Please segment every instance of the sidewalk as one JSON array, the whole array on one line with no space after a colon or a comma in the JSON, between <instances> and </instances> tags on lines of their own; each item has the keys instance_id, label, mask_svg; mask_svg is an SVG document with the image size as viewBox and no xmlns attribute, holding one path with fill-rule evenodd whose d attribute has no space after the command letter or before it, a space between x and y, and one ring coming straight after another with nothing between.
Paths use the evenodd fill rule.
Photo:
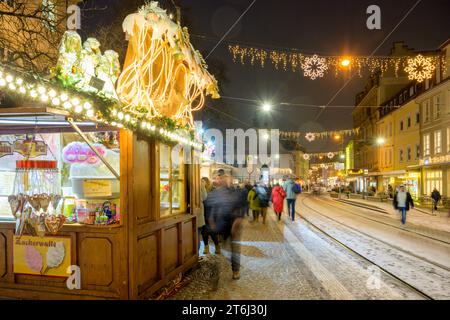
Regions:
<instances>
[{"instance_id":1,"label":"sidewalk","mask_svg":"<svg viewBox=\"0 0 450 320\"><path fill-rule=\"evenodd\" d=\"M450 217L440 216L434 216L423 212L423 209L411 209L407 215L407 223L405 228L413 230L429 236L432 235L441 238L450 239ZM397 224L400 218L398 211L394 209L390 203L383 203L360 199L348 199L343 196L340 200L336 199L336 201L370 209L376 209L372 211L374 215L379 215L384 221L386 217L393 221L389 222Z\"/></svg>"}]
</instances>

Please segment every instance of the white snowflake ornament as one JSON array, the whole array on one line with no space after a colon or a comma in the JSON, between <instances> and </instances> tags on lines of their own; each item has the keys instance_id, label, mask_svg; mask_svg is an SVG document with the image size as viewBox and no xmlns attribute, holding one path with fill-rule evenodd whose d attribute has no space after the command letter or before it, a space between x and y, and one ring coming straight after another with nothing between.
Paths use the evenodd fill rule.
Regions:
<instances>
[{"instance_id":1,"label":"white snowflake ornament","mask_svg":"<svg viewBox=\"0 0 450 320\"><path fill-rule=\"evenodd\" d=\"M325 58L322 58L317 55L313 55L312 57L305 57L304 63L301 66L302 69L305 77L309 77L311 80L315 80L317 78L321 78L323 77L325 72L328 70L328 66Z\"/></svg>"}]
</instances>

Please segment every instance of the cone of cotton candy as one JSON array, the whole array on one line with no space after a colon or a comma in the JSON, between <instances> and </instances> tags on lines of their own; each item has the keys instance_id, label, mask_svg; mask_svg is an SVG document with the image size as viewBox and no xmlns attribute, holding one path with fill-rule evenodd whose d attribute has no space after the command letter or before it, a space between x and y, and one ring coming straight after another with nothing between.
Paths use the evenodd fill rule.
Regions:
<instances>
[{"instance_id":1,"label":"cone of cotton candy","mask_svg":"<svg viewBox=\"0 0 450 320\"><path fill-rule=\"evenodd\" d=\"M37 249L33 247L29 246L26 246L25 251L25 261L28 267L33 271L37 273L39 273L41 270L43 266L43 260L41 255Z\"/></svg>"},{"instance_id":2,"label":"cone of cotton candy","mask_svg":"<svg viewBox=\"0 0 450 320\"><path fill-rule=\"evenodd\" d=\"M60 266L64 260L65 256L65 248L63 242L57 242L55 247L50 247L47 252L47 258L46 262L47 264L47 268L56 268Z\"/></svg>"}]
</instances>

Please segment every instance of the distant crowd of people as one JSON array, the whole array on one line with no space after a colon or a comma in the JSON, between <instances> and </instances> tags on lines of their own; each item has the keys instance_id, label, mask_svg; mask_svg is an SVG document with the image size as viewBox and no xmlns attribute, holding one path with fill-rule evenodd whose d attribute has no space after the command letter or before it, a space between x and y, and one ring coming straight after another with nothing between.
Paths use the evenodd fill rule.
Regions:
<instances>
[{"instance_id":1,"label":"distant crowd of people","mask_svg":"<svg viewBox=\"0 0 450 320\"><path fill-rule=\"evenodd\" d=\"M201 179L201 188L200 192L202 203L202 211L198 213L197 221L199 237L199 248L200 250L200 238L204 244L204 254L210 254L209 238L214 244L216 254L221 254L221 242L231 241L231 265L234 279L240 279L240 243L243 219L252 213L251 223L258 222L262 217L262 223L266 224L268 209L271 203L279 221L284 210L284 201L287 200L289 217L291 221L295 221L295 204L297 195L302 192L302 186L291 179L284 182L282 186L278 183L272 186L261 183L253 185L246 183L233 186L233 178L226 173L220 169L211 182L206 176Z\"/></svg>"}]
</instances>

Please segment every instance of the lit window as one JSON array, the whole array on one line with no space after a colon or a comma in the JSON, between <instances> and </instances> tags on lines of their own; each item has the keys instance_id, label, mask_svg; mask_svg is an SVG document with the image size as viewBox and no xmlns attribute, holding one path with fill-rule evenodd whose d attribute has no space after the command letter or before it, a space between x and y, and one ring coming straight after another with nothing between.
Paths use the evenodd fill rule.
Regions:
<instances>
[{"instance_id":1,"label":"lit window","mask_svg":"<svg viewBox=\"0 0 450 320\"><path fill-rule=\"evenodd\" d=\"M439 96L435 96L433 100L434 102L434 106L433 110L434 114L434 119L438 119L440 116L441 109L440 106L440 98Z\"/></svg>"},{"instance_id":2,"label":"lit window","mask_svg":"<svg viewBox=\"0 0 450 320\"><path fill-rule=\"evenodd\" d=\"M400 149L399 152L399 158L400 162L403 162L403 153L404 155L403 149Z\"/></svg>"},{"instance_id":3,"label":"lit window","mask_svg":"<svg viewBox=\"0 0 450 320\"><path fill-rule=\"evenodd\" d=\"M407 161L411 161L412 157L412 151L410 146L408 146L407 149Z\"/></svg>"},{"instance_id":4,"label":"lit window","mask_svg":"<svg viewBox=\"0 0 450 320\"><path fill-rule=\"evenodd\" d=\"M442 151L442 134L440 130L434 132L434 153L436 154L440 154Z\"/></svg>"},{"instance_id":5,"label":"lit window","mask_svg":"<svg viewBox=\"0 0 450 320\"><path fill-rule=\"evenodd\" d=\"M173 214L181 213L185 211L185 179L184 160L183 158L184 154L182 149L174 148L168 146L164 144L159 144L160 162L160 216L163 217Z\"/></svg>"},{"instance_id":6,"label":"lit window","mask_svg":"<svg viewBox=\"0 0 450 320\"><path fill-rule=\"evenodd\" d=\"M430 155L430 134L425 134L423 137L423 153L424 157L426 157Z\"/></svg>"}]
</instances>

